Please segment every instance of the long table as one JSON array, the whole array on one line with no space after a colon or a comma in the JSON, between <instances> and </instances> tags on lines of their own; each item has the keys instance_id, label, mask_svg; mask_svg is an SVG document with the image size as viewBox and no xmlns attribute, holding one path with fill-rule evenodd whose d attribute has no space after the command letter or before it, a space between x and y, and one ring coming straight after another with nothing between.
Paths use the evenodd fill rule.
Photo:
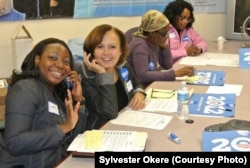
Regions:
<instances>
[{"instance_id":1,"label":"long table","mask_svg":"<svg viewBox=\"0 0 250 168\"><path fill-rule=\"evenodd\" d=\"M123 130L148 131L148 138L146 146L145 151L180 151L178 152L187 151L202 151L202 132L204 128L210 125L220 123L224 123L232 118L201 117L195 116L190 116L190 118L194 120L194 123L190 124L185 123L184 121L177 118L175 113L164 114L168 115L172 115L174 117L169 124L162 130L156 130L136 127L132 127L119 125L115 125L109 122L101 128L103 129L116 130ZM234 118L241 119L250 119L250 106L248 105L249 101L250 85L249 70L245 69L239 69L239 67L206 66L194 66L198 69L203 70L220 70L226 72L225 84L232 84L243 85L241 93L236 99L236 110ZM94 168L94 158L74 158L70 156L57 167L62 168L76 168L83 167ZM218 51L216 42L210 42L208 52L229 53L238 53L238 49L242 46L243 42L228 41L225 45L223 51ZM176 89L180 86L180 81L167 82L161 81L157 81L152 83L149 87L161 89ZM174 143L168 139L168 132L173 132L177 135L182 139L182 143L178 144ZM189 85L190 89L194 88L194 93L205 93L208 87L204 86ZM177 68L182 65L178 65L174 67Z\"/></svg>"}]
</instances>

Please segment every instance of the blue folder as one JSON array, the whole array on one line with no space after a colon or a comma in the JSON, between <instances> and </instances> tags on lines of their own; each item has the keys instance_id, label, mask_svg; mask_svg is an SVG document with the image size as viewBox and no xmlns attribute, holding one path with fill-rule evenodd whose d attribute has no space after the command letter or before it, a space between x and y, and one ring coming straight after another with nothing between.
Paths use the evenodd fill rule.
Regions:
<instances>
[{"instance_id":1,"label":"blue folder","mask_svg":"<svg viewBox=\"0 0 250 168\"><path fill-rule=\"evenodd\" d=\"M236 95L234 94L193 94L190 98L189 105L188 103L189 109L189 114L192 115L206 116L219 117L234 117L235 113L235 109Z\"/></svg>"},{"instance_id":2,"label":"blue folder","mask_svg":"<svg viewBox=\"0 0 250 168\"><path fill-rule=\"evenodd\" d=\"M225 77L225 72L221 71L202 70L201 70L197 70L194 72L194 76L190 77L187 78L186 83L190 85L197 85L214 86L222 86L224 85Z\"/></svg>"}]
</instances>

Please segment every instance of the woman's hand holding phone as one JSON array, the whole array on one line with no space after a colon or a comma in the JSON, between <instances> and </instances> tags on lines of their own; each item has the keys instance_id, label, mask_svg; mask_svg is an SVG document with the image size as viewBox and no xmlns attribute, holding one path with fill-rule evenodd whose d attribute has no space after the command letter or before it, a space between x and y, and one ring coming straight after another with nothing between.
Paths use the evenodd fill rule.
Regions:
<instances>
[{"instance_id":1,"label":"woman's hand holding phone","mask_svg":"<svg viewBox=\"0 0 250 168\"><path fill-rule=\"evenodd\" d=\"M72 85L72 88L70 89L71 91L71 93L73 97L74 101L81 101L83 100L82 91L82 87L81 85L79 76L77 72L75 71L71 71L68 75L68 76L66 80L70 81Z\"/></svg>"},{"instance_id":2,"label":"woman's hand holding phone","mask_svg":"<svg viewBox=\"0 0 250 168\"><path fill-rule=\"evenodd\" d=\"M106 72L105 68L104 68L98 64L98 62L96 60L90 53L88 54L85 53L86 57L85 55L84 61L85 65L89 68L88 69L96 73L101 74L99 73L104 73Z\"/></svg>"}]
</instances>

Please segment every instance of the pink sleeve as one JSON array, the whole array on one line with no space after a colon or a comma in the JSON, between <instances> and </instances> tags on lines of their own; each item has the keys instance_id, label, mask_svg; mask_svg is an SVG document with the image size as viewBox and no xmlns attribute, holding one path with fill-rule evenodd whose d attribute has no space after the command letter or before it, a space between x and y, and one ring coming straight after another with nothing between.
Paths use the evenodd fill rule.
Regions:
<instances>
[{"instance_id":1,"label":"pink sleeve","mask_svg":"<svg viewBox=\"0 0 250 168\"><path fill-rule=\"evenodd\" d=\"M171 26L169 31L170 45L172 56L174 63L179 59L183 57L187 56L186 48L191 46L194 45L198 46L198 47L202 48L202 50L204 53L207 49L207 43L193 28L185 29L182 31L180 35L179 34L173 26Z\"/></svg>"},{"instance_id":2,"label":"pink sleeve","mask_svg":"<svg viewBox=\"0 0 250 168\"><path fill-rule=\"evenodd\" d=\"M199 34L192 28L190 28L190 34L192 41L192 45L198 46L198 47L202 48L202 50L204 53L207 49L207 43L205 39L203 39L203 37Z\"/></svg>"}]
</instances>

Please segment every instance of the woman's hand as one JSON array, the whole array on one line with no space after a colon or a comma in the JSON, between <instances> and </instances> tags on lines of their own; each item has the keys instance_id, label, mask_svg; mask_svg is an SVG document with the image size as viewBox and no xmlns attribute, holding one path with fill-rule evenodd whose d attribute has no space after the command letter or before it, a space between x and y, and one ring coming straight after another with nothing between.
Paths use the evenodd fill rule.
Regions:
<instances>
[{"instance_id":1,"label":"woman's hand","mask_svg":"<svg viewBox=\"0 0 250 168\"><path fill-rule=\"evenodd\" d=\"M81 101L83 100L82 91L82 87L80 81L79 74L75 71L71 71L69 75L68 76L68 80L69 80L73 83L73 87L71 91L71 93L73 97L74 100L77 101Z\"/></svg>"},{"instance_id":2,"label":"woman's hand","mask_svg":"<svg viewBox=\"0 0 250 168\"><path fill-rule=\"evenodd\" d=\"M140 92L136 92L129 103L129 107L134 110L139 110L144 108L146 104L145 103L145 96L144 94Z\"/></svg>"},{"instance_id":3,"label":"woman's hand","mask_svg":"<svg viewBox=\"0 0 250 168\"><path fill-rule=\"evenodd\" d=\"M60 127L65 135L66 133L70 132L73 128L74 130L76 123L77 125L78 119L78 113L80 106L80 102L79 102L74 106L76 107L73 107L73 103L72 96L70 90L67 90L67 98L65 99L66 113L66 119L65 123L61 124Z\"/></svg>"},{"instance_id":4,"label":"woman's hand","mask_svg":"<svg viewBox=\"0 0 250 168\"><path fill-rule=\"evenodd\" d=\"M175 76L178 77L189 76L193 76L194 74L195 68L192 66L185 66L179 69L175 70Z\"/></svg>"},{"instance_id":5,"label":"woman's hand","mask_svg":"<svg viewBox=\"0 0 250 168\"><path fill-rule=\"evenodd\" d=\"M99 74L104 73L106 72L105 68L104 68L98 64L91 54L86 54L85 52L86 57L85 55L84 61L85 65L89 68L88 69L94 72Z\"/></svg>"},{"instance_id":6,"label":"woman's hand","mask_svg":"<svg viewBox=\"0 0 250 168\"><path fill-rule=\"evenodd\" d=\"M187 48L186 47L186 51L188 55L189 56L196 56L200 55L202 50L198 47L196 46L191 46Z\"/></svg>"},{"instance_id":7,"label":"woman's hand","mask_svg":"<svg viewBox=\"0 0 250 168\"><path fill-rule=\"evenodd\" d=\"M168 39L167 40L163 42L160 46L161 49L163 50L167 48L169 48L169 44Z\"/></svg>"}]
</instances>

